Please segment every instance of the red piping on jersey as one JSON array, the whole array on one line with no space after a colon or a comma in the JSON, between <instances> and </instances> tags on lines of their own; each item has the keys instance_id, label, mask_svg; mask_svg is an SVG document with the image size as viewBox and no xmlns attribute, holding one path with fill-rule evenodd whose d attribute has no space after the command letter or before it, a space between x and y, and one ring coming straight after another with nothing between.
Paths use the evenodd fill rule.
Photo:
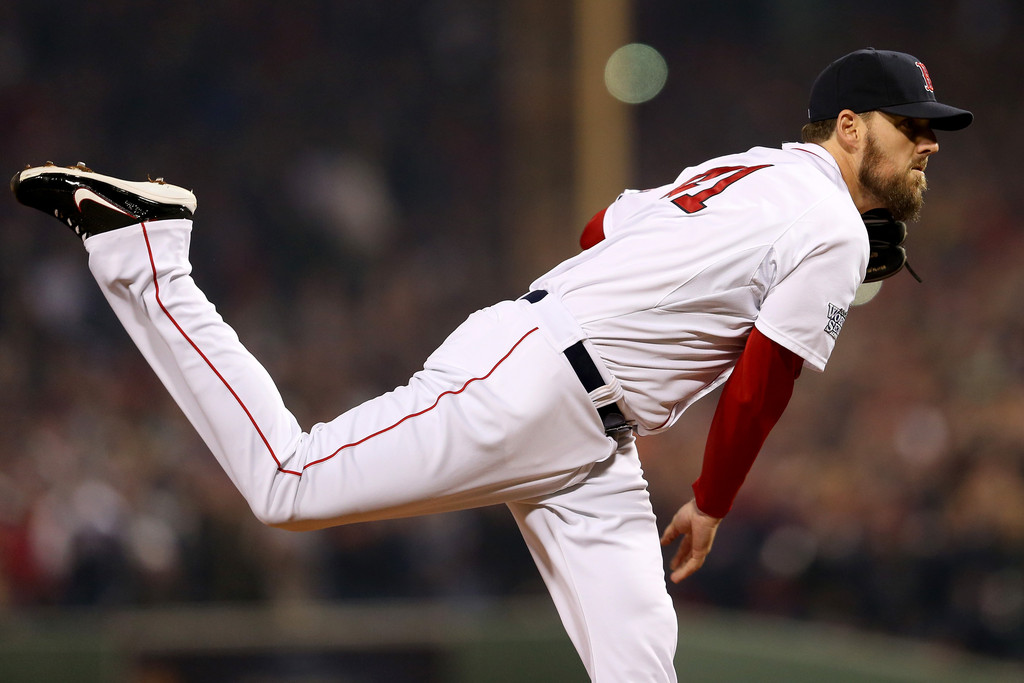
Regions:
<instances>
[{"instance_id":1,"label":"red piping on jersey","mask_svg":"<svg viewBox=\"0 0 1024 683\"><path fill-rule=\"evenodd\" d=\"M156 267L146 225L141 223L154 279L155 299L160 309L185 340L197 353L230 393L246 415L282 474L301 476L307 468L329 460L345 449L360 445L373 438L394 429L409 419L423 415L434 409L444 396L461 394L471 383L488 379L525 339L540 328L535 327L524 334L494 365L485 375L468 379L459 389L442 392L429 407L403 417L393 424L354 442L342 446L329 455L304 465L301 471L283 469L279 460L271 445L248 408L230 384L198 346L177 322L162 302Z\"/></svg>"}]
</instances>

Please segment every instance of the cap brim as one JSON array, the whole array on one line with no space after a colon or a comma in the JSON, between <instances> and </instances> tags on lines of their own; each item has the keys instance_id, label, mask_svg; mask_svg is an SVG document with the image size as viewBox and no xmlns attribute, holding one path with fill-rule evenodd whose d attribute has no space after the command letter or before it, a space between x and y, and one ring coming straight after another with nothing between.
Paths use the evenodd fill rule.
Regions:
<instances>
[{"instance_id":1,"label":"cap brim","mask_svg":"<svg viewBox=\"0 0 1024 683\"><path fill-rule=\"evenodd\" d=\"M912 103L883 107L879 110L889 113L912 118L920 118L929 120L932 129L950 131L964 129L973 122L973 114L968 111L933 101L923 101Z\"/></svg>"}]
</instances>

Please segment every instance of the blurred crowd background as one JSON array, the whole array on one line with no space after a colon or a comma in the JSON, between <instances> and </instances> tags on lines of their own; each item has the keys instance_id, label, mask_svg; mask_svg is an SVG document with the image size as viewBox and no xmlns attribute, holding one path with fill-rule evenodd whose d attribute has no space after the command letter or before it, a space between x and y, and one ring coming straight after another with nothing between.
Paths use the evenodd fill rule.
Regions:
<instances>
[{"instance_id":1,"label":"blurred crowd background","mask_svg":"<svg viewBox=\"0 0 1024 683\"><path fill-rule=\"evenodd\" d=\"M0 5L0 160L11 175L27 163L84 161L101 172L132 178L159 177L193 188L200 200L192 249L195 278L275 378L301 423L309 426L406 381L436 345L473 309L523 293L536 275L573 253L574 215L572 4L534 0L361 0L331 1L208 0L200 4L38 0ZM831 59L865 46L912 52L928 65L940 99L975 111L976 123L964 132L940 135L941 152L929 164L930 191L921 221L911 227L910 259L923 284L901 273L870 302L851 311L826 374L803 373L788 413L770 438L702 571L672 591L681 609L703 605L850 625L874 631L924 638L978 653L1024 660L1024 248L1021 141L1011 122L1022 106L1024 7L1012 0L863 0L853 8L813 0L696 2L636 0L630 38L657 48L669 64L668 82L655 100L630 108L632 147L628 186L655 187L710 156L798 139L811 81ZM115 607L180 603L426 597L471 601L545 590L508 513L500 508L294 534L260 527L107 309L73 235L9 198L0 202L0 611L14 613L40 606ZM716 396L693 408L672 432L639 442L657 511L663 523L691 494Z\"/></svg>"}]
</instances>

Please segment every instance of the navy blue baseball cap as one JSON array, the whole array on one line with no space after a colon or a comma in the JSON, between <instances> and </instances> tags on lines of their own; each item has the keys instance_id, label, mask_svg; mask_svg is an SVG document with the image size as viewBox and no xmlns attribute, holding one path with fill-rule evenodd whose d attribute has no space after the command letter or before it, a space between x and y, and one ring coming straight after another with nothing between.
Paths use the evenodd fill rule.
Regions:
<instances>
[{"instance_id":1,"label":"navy blue baseball cap","mask_svg":"<svg viewBox=\"0 0 1024 683\"><path fill-rule=\"evenodd\" d=\"M973 120L973 113L937 101L931 77L923 62L905 53L868 48L850 53L836 60L822 71L812 86L808 111L809 122L835 118L846 108L858 113L876 110L912 118L929 119L932 128L939 130L958 130L967 127Z\"/></svg>"}]
</instances>

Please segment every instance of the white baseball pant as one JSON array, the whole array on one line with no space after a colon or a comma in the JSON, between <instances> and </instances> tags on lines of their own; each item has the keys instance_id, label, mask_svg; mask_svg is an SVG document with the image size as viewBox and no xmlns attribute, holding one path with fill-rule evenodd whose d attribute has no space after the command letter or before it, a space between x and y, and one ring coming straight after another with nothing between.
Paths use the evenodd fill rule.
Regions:
<instances>
[{"instance_id":1,"label":"white baseball pant","mask_svg":"<svg viewBox=\"0 0 1024 683\"><path fill-rule=\"evenodd\" d=\"M188 255L192 222L173 220L133 226L87 238L90 269L122 324L257 516L265 524L296 530L504 503L511 509L573 642L593 681L675 681L672 659L676 644L676 617L666 590L658 531L632 436L608 438L588 393L560 351L584 335L552 295L543 302L507 301L474 313L430 357L409 383L303 432L270 377L191 279Z\"/></svg>"}]
</instances>

